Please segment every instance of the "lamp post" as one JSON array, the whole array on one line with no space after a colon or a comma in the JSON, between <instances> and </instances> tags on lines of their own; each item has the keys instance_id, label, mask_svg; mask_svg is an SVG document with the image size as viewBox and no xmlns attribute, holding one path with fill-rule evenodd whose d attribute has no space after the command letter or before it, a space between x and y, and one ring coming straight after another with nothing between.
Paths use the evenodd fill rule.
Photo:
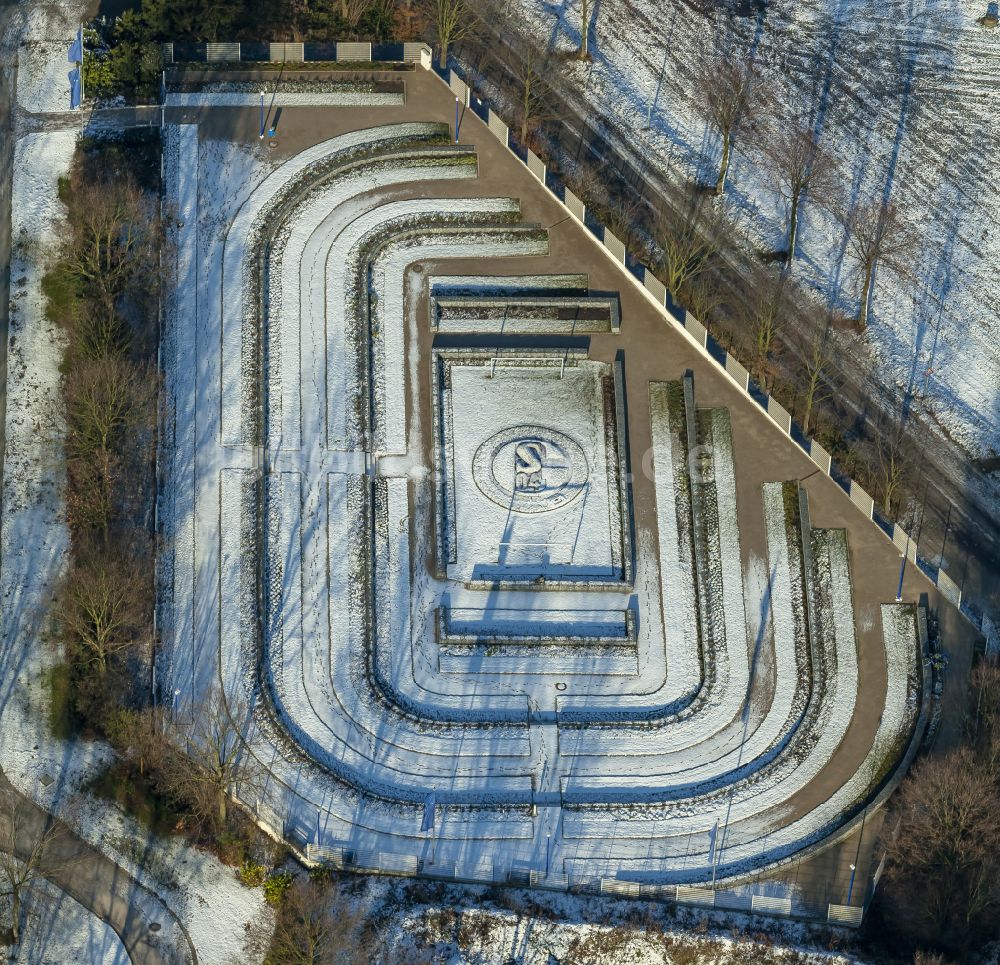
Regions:
<instances>
[{"instance_id":1,"label":"lamp post","mask_svg":"<svg viewBox=\"0 0 1000 965\"><path fill-rule=\"evenodd\" d=\"M851 873L847 898L847 905L850 905L852 896L856 870L856 865L853 863L850 864Z\"/></svg>"},{"instance_id":2,"label":"lamp post","mask_svg":"<svg viewBox=\"0 0 1000 965\"><path fill-rule=\"evenodd\" d=\"M546 848L546 867L545 874L548 878L550 871L551 849L551 832L547 832L546 837L547 841Z\"/></svg>"},{"instance_id":3,"label":"lamp post","mask_svg":"<svg viewBox=\"0 0 1000 965\"><path fill-rule=\"evenodd\" d=\"M903 583L909 547L909 535L907 532L907 538L900 569L896 598L896 602L898 603L902 602Z\"/></svg>"},{"instance_id":4,"label":"lamp post","mask_svg":"<svg viewBox=\"0 0 1000 965\"><path fill-rule=\"evenodd\" d=\"M455 99L455 111L454 138L456 145L459 140L460 118L460 101L457 96Z\"/></svg>"},{"instance_id":5,"label":"lamp post","mask_svg":"<svg viewBox=\"0 0 1000 965\"><path fill-rule=\"evenodd\" d=\"M265 97L264 93L261 93L260 98L260 114L259 137L262 141L265 133L265 110L264 105Z\"/></svg>"},{"instance_id":6,"label":"lamp post","mask_svg":"<svg viewBox=\"0 0 1000 965\"><path fill-rule=\"evenodd\" d=\"M174 689L172 697L172 720L176 723L178 700L178 698L181 692L180 689Z\"/></svg>"}]
</instances>

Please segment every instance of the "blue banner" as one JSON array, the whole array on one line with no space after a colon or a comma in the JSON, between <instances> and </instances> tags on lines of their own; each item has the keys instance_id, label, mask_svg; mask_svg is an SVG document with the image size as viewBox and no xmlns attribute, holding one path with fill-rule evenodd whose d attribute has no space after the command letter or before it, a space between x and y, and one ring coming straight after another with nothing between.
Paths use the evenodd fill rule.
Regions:
<instances>
[{"instance_id":1,"label":"blue banner","mask_svg":"<svg viewBox=\"0 0 1000 965\"><path fill-rule=\"evenodd\" d=\"M436 796L432 791L426 796L421 827L421 832L426 832L434 829L435 823L435 818Z\"/></svg>"},{"instance_id":2,"label":"blue banner","mask_svg":"<svg viewBox=\"0 0 1000 965\"><path fill-rule=\"evenodd\" d=\"M83 60L83 48L82 25L78 31L75 39L68 51L68 61L71 63L81 63Z\"/></svg>"},{"instance_id":3,"label":"blue banner","mask_svg":"<svg viewBox=\"0 0 1000 965\"><path fill-rule=\"evenodd\" d=\"M74 110L79 108L81 104L81 85L80 68L74 68L68 75L70 86L70 108Z\"/></svg>"}]
</instances>

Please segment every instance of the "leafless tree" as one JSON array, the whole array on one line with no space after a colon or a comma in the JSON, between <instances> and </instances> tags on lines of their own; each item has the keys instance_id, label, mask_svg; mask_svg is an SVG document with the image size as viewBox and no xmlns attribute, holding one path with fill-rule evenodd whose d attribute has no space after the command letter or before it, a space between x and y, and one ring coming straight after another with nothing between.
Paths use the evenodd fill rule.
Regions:
<instances>
[{"instance_id":1,"label":"leafless tree","mask_svg":"<svg viewBox=\"0 0 1000 965\"><path fill-rule=\"evenodd\" d=\"M825 332L815 337L808 346L802 359L802 429L804 434L808 435L818 407L833 395L834 391L830 330L828 326Z\"/></svg>"},{"instance_id":2,"label":"leafless tree","mask_svg":"<svg viewBox=\"0 0 1000 965\"><path fill-rule=\"evenodd\" d=\"M759 73L748 57L731 54L726 55L703 58L696 67L694 78L695 108L706 124L720 136L722 143L722 154L715 189L716 194L724 193L734 143L758 109L764 86Z\"/></svg>"},{"instance_id":3,"label":"leafless tree","mask_svg":"<svg viewBox=\"0 0 1000 965\"><path fill-rule=\"evenodd\" d=\"M530 39L525 39L519 46L521 54L512 56L512 69L516 82L516 116L519 122L519 143L524 146L528 146L528 138L535 125L545 117L545 107L549 83L549 79L552 67L550 57Z\"/></svg>"},{"instance_id":4,"label":"leafless tree","mask_svg":"<svg viewBox=\"0 0 1000 965\"><path fill-rule=\"evenodd\" d=\"M703 196L691 189L679 213L664 211L657 226L656 241L659 252L658 262L662 280L673 299L680 302L686 288L707 269L711 258L719 249L724 237L723 218Z\"/></svg>"},{"instance_id":5,"label":"leafless tree","mask_svg":"<svg viewBox=\"0 0 1000 965\"><path fill-rule=\"evenodd\" d=\"M72 229L66 242L64 257L67 269L91 294L94 299L109 308L113 307L135 278L139 277L144 284L149 282L147 276L156 262L155 254L159 240L159 225L153 200L128 176L109 181L86 179L78 172L73 173L69 198L69 217Z\"/></svg>"},{"instance_id":6,"label":"leafless tree","mask_svg":"<svg viewBox=\"0 0 1000 965\"><path fill-rule=\"evenodd\" d=\"M788 278L785 272L777 275L760 268L754 275L747 300L740 305L740 310L750 344L750 372L766 392L771 390L777 369L775 364L780 350L779 334L791 309Z\"/></svg>"},{"instance_id":7,"label":"leafless tree","mask_svg":"<svg viewBox=\"0 0 1000 965\"><path fill-rule=\"evenodd\" d=\"M908 271L918 240L905 223L895 203L876 200L858 203L849 210L846 219L848 245L859 266L860 290L857 323L862 330L866 328L870 312L876 267L881 263L903 272Z\"/></svg>"},{"instance_id":8,"label":"leafless tree","mask_svg":"<svg viewBox=\"0 0 1000 965\"><path fill-rule=\"evenodd\" d=\"M128 429L140 422L147 424L151 416L155 381L149 372L118 356L106 356L80 364L67 374L65 393L68 426L67 449L71 456L87 456L99 450L111 450L123 440Z\"/></svg>"},{"instance_id":9,"label":"leafless tree","mask_svg":"<svg viewBox=\"0 0 1000 965\"><path fill-rule=\"evenodd\" d=\"M299 876L286 892L280 908L268 960L288 965L360 965L370 960L365 943L361 940L364 918L329 880L304 878Z\"/></svg>"},{"instance_id":10,"label":"leafless tree","mask_svg":"<svg viewBox=\"0 0 1000 965\"><path fill-rule=\"evenodd\" d=\"M192 726L186 734L186 756L178 756L165 771L164 778L168 791L189 804L196 817L212 826L223 827L227 822L229 796L238 788L249 789L254 794L261 779L261 768L254 754L258 741L249 734L252 723L236 704L231 708L222 694L216 692L210 699L197 705Z\"/></svg>"},{"instance_id":11,"label":"leafless tree","mask_svg":"<svg viewBox=\"0 0 1000 965\"><path fill-rule=\"evenodd\" d=\"M590 7L589 0L581 0L581 23L580 42L577 53L578 57L582 59L589 59L589 49Z\"/></svg>"},{"instance_id":12,"label":"leafless tree","mask_svg":"<svg viewBox=\"0 0 1000 965\"><path fill-rule=\"evenodd\" d=\"M71 523L75 526L99 531L106 546L110 538L110 526L116 512L124 513L134 493L121 482L130 472L139 472L151 444L155 425L157 377L146 366L137 366L122 355L106 355L95 359L81 361L66 374L63 389L67 424L66 453L69 482L67 501Z\"/></svg>"},{"instance_id":13,"label":"leafless tree","mask_svg":"<svg viewBox=\"0 0 1000 965\"><path fill-rule=\"evenodd\" d=\"M787 209L785 262L790 264L794 259L798 233L800 208L807 194L814 202L829 203L831 189L835 181L837 165L832 155L821 149L811 128L793 121L781 124L767 133L761 144L761 151L775 190L785 202Z\"/></svg>"},{"instance_id":14,"label":"leafless tree","mask_svg":"<svg viewBox=\"0 0 1000 965\"><path fill-rule=\"evenodd\" d=\"M983 661L973 670L970 697L975 712L969 715L969 740L975 752L978 765L994 777L1000 787L1000 667L996 663Z\"/></svg>"},{"instance_id":15,"label":"leafless tree","mask_svg":"<svg viewBox=\"0 0 1000 965\"><path fill-rule=\"evenodd\" d=\"M117 708L106 716L103 722L104 730L113 746L138 767L141 776L148 771L161 771L171 751L166 732L163 708L156 707L134 711L127 708Z\"/></svg>"},{"instance_id":16,"label":"leafless tree","mask_svg":"<svg viewBox=\"0 0 1000 965\"><path fill-rule=\"evenodd\" d=\"M339 0L339 13L342 19L347 23L350 28L354 29L370 5L370 0Z\"/></svg>"},{"instance_id":17,"label":"leafless tree","mask_svg":"<svg viewBox=\"0 0 1000 965\"><path fill-rule=\"evenodd\" d=\"M439 67L444 70L447 66L447 58L450 45L459 41L470 28L473 19L472 14L465 0L423 0L424 12L432 24L439 46Z\"/></svg>"},{"instance_id":18,"label":"leafless tree","mask_svg":"<svg viewBox=\"0 0 1000 965\"><path fill-rule=\"evenodd\" d=\"M78 651L85 662L94 666L100 676L104 675L112 658L138 645L148 621L151 604L149 578L125 554L117 552L92 552L75 562L65 578L60 595L59 614L71 647Z\"/></svg>"},{"instance_id":19,"label":"leafless tree","mask_svg":"<svg viewBox=\"0 0 1000 965\"><path fill-rule=\"evenodd\" d=\"M891 519L896 514L897 504L901 491L904 487L913 465L909 447L905 439L903 427L889 419L883 419L876 425L874 435L874 457L871 468L878 500L885 514Z\"/></svg>"},{"instance_id":20,"label":"leafless tree","mask_svg":"<svg viewBox=\"0 0 1000 965\"><path fill-rule=\"evenodd\" d=\"M964 749L944 757L931 758L915 766L899 792L900 821L898 834L888 842L889 857L887 899L893 914L919 942L962 954L995 937L1000 914L1000 824L995 820L1000 807L995 777L980 766L970 750Z\"/></svg>"},{"instance_id":21,"label":"leafless tree","mask_svg":"<svg viewBox=\"0 0 1000 965\"><path fill-rule=\"evenodd\" d=\"M23 938L22 923L24 902L28 895L36 892L41 881L54 875L77 860L77 855L64 825L38 811L9 787L0 791L0 894L10 902L12 937L16 945Z\"/></svg>"}]
</instances>

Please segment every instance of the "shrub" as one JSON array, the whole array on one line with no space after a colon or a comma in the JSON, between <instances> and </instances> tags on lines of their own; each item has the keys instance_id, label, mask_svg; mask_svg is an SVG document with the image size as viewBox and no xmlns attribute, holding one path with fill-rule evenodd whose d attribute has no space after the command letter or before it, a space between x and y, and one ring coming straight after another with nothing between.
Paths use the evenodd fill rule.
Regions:
<instances>
[{"instance_id":1,"label":"shrub","mask_svg":"<svg viewBox=\"0 0 1000 965\"><path fill-rule=\"evenodd\" d=\"M238 875L243 884L250 888L261 887L265 883L267 876L267 869L263 864L255 863L248 859L243 862L239 870Z\"/></svg>"},{"instance_id":2,"label":"shrub","mask_svg":"<svg viewBox=\"0 0 1000 965\"><path fill-rule=\"evenodd\" d=\"M263 883L263 888L266 901L271 905L277 907L283 902L284 898L294 881L294 875L289 872L276 872L269 875Z\"/></svg>"},{"instance_id":3,"label":"shrub","mask_svg":"<svg viewBox=\"0 0 1000 965\"><path fill-rule=\"evenodd\" d=\"M68 663L62 662L50 668L47 674L47 680L50 697L48 719L51 735L58 740L70 740L78 736L81 728L81 721L75 712L73 702L72 669Z\"/></svg>"}]
</instances>

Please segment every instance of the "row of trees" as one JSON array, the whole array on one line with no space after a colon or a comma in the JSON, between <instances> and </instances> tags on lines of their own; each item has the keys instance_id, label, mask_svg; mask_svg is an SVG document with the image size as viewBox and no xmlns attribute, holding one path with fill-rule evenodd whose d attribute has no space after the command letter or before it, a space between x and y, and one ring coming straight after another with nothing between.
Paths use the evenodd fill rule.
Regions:
<instances>
[{"instance_id":1,"label":"row of trees","mask_svg":"<svg viewBox=\"0 0 1000 965\"><path fill-rule=\"evenodd\" d=\"M45 280L50 312L68 335L61 390L65 409L66 506L71 535L71 564L57 594L57 621L72 679L71 698L76 717L87 728L110 740L152 788L181 809L197 832L214 836L228 829L228 794L235 785L255 779L247 743L241 736L243 721L234 721L222 697L203 705L186 735L186 753L179 751L170 716L153 707L150 693L154 587L152 515L159 378L155 368L158 307L165 239L158 212L155 141L135 149L100 143L81 150L61 191L68 221L62 251ZM145 158L150 182L140 183L135 160Z\"/></svg>"},{"instance_id":2,"label":"row of trees","mask_svg":"<svg viewBox=\"0 0 1000 965\"><path fill-rule=\"evenodd\" d=\"M862 480L886 515L898 518L903 494L914 470L903 443L902 428L886 415L858 423L838 405L842 392L863 389L842 384L838 330L866 328L878 265L906 274L919 243L894 204L883 197L844 197L848 177L841 160L824 147L809 115L775 96L752 61L732 51L706 53L692 67L696 110L718 148L711 178L693 177L667 197L647 197L598 145L601 160L592 162L594 144L574 145L562 123L567 108L559 87L573 82L566 72L567 56L544 50L498 7L490 12L500 25L471 16L463 20L460 55L475 79L501 92L516 139L544 155L585 203L663 282L675 304L682 305L713 328L713 335L747 364L755 381L793 413L805 433L816 435L847 472ZM855 314L852 320L835 307L807 306L793 273L803 212L810 204L840 222L844 248L856 269ZM747 216L724 201L735 154L752 160L752 176L764 184L784 209L782 240L747 260L747 251L759 245ZM464 0L440 0L447 6L461 5ZM802 325L803 311L813 316Z\"/></svg>"},{"instance_id":3,"label":"row of trees","mask_svg":"<svg viewBox=\"0 0 1000 965\"><path fill-rule=\"evenodd\" d=\"M60 188L68 219L62 251L44 283L51 314L67 334L62 386L66 425L65 454L67 514L72 544L72 561L58 594L57 617L72 679L75 711L99 729L111 693L130 703L143 700L142 688L136 686L137 670L150 659L152 540L149 524L156 427L157 376L150 362L155 345L161 235L156 200L138 181L122 149L100 150L84 149Z\"/></svg>"}]
</instances>

